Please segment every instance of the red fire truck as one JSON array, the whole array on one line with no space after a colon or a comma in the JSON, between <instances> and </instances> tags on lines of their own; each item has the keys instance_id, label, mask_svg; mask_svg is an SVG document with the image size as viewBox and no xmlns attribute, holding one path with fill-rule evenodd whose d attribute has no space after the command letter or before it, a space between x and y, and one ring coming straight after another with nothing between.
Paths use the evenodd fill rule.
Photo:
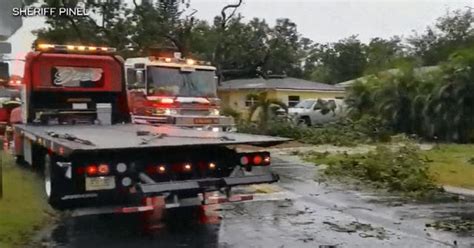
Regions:
<instances>
[{"instance_id":1,"label":"red fire truck","mask_svg":"<svg viewBox=\"0 0 474 248\"><path fill-rule=\"evenodd\" d=\"M127 82L129 89L129 99L132 121L136 123L160 124L165 123L185 127L194 127L199 129L218 130L227 130L232 129L234 122L233 117L220 116L220 101L217 95L217 82L215 74L216 67L211 66L209 62L181 58L180 53L164 49L157 51L156 56L133 58L127 59L125 63Z\"/></svg>"},{"instance_id":2,"label":"red fire truck","mask_svg":"<svg viewBox=\"0 0 474 248\"><path fill-rule=\"evenodd\" d=\"M26 58L22 89L22 99L21 116L13 126L14 138L14 155L21 161L44 171L44 187L49 203L56 208L91 208L105 212L129 212L151 210L153 206L143 205L143 199L162 199L168 208L189 205L206 204L208 192L223 191L228 198L233 186L276 182L279 176L269 172L270 156L269 152L239 152L231 146L239 144L271 145L287 141L282 138L225 132L204 131L167 125L152 126L130 123L130 112L128 108L123 59L114 54L114 48L64 45L39 44L34 52L30 52Z\"/></svg>"}]
</instances>

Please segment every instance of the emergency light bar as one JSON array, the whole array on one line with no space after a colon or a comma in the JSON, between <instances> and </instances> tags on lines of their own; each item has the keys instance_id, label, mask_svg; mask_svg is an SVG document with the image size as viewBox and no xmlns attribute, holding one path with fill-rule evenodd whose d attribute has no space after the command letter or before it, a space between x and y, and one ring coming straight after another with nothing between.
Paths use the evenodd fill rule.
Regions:
<instances>
[{"instance_id":1,"label":"emergency light bar","mask_svg":"<svg viewBox=\"0 0 474 248\"><path fill-rule=\"evenodd\" d=\"M148 58L152 61L157 61L169 63L185 64L190 65L211 65L211 62L207 61L199 61L191 59L172 58L168 57L157 57L151 56Z\"/></svg>"},{"instance_id":2,"label":"emergency light bar","mask_svg":"<svg viewBox=\"0 0 474 248\"><path fill-rule=\"evenodd\" d=\"M106 53L108 54L116 52L116 49L111 47L99 47L91 46L71 45L67 45L47 44L38 44L35 50L37 51L50 52L60 52L75 53L96 54Z\"/></svg>"}]
</instances>

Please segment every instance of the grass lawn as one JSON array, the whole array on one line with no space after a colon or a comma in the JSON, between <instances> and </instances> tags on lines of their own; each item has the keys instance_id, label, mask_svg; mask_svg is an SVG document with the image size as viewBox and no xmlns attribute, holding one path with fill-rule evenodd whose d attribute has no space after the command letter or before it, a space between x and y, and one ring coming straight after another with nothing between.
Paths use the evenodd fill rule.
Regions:
<instances>
[{"instance_id":1,"label":"grass lawn","mask_svg":"<svg viewBox=\"0 0 474 248\"><path fill-rule=\"evenodd\" d=\"M430 150L422 152L430 159L430 168L439 184L474 189L474 145L454 144L442 144ZM468 161L472 159L472 163Z\"/></svg>"},{"instance_id":2,"label":"grass lawn","mask_svg":"<svg viewBox=\"0 0 474 248\"><path fill-rule=\"evenodd\" d=\"M42 185L38 176L30 170L18 167L14 162L12 157L4 153L0 153L3 170L3 197L0 201L0 247L4 248L17 247L29 241L33 232L41 227L49 218L53 212L46 203L43 196Z\"/></svg>"}]
</instances>

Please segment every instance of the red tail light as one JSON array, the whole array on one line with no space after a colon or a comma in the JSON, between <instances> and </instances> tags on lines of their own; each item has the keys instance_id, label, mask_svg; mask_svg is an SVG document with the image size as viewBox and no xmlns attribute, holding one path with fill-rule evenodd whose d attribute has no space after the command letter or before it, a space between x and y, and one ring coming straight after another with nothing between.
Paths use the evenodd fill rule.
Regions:
<instances>
[{"instance_id":1,"label":"red tail light","mask_svg":"<svg viewBox=\"0 0 474 248\"><path fill-rule=\"evenodd\" d=\"M98 167L95 165L89 165L86 167L86 171L87 175L92 176L97 175L98 171Z\"/></svg>"},{"instance_id":2,"label":"red tail light","mask_svg":"<svg viewBox=\"0 0 474 248\"><path fill-rule=\"evenodd\" d=\"M263 166L270 165L271 161L270 154L267 152L257 152L255 153L249 153L241 154L240 161L239 161L242 166L252 165L255 166Z\"/></svg>"},{"instance_id":3,"label":"red tail light","mask_svg":"<svg viewBox=\"0 0 474 248\"><path fill-rule=\"evenodd\" d=\"M102 175L105 175L109 173L110 171L109 166L106 164L100 164L97 168L98 173Z\"/></svg>"},{"instance_id":4,"label":"red tail light","mask_svg":"<svg viewBox=\"0 0 474 248\"><path fill-rule=\"evenodd\" d=\"M153 165L146 167L146 170L147 174L163 174L167 172L167 168L166 165L160 164L162 165Z\"/></svg>"},{"instance_id":5,"label":"red tail light","mask_svg":"<svg viewBox=\"0 0 474 248\"><path fill-rule=\"evenodd\" d=\"M183 171L188 172L190 172L192 169L192 165L189 163L187 163L183 165Z\"/></svg>"},{"instance_id":6,"label":"red tail light","mask_svg":"<svg viewBox=\"0 0 474 248\"><path fill-rule=\"evenodd\" d=\"M262 163L263 159L261 155L255 155L253 158L253 164L258 165L260 165Z\"/></svg>"}]
</instances>

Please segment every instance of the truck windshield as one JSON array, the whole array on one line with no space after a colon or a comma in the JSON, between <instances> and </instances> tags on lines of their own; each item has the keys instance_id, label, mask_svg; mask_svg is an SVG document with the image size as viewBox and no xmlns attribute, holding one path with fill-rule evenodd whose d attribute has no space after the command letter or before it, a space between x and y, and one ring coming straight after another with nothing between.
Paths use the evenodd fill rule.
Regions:
<instances>
[{"instance_id":1,"label":"truck windshield","mask_svg":"<svg viewBox=\"0 0 474 248\"><path fill-rule=\"evenodd\" d=\"M301 102L296 105L295 104L295 108L297 108L310 109L313 105L316 102L313 100L305 100Z\"/></svg>"},{"instance_id":2,"label":"truck windshield","mask_svg":"<svg viewBox=\"0 0 474 248\"><path fill-rule=\"evenodd\" d=\"M214 75L214 71L209 70L182 71L178 68L160 67L154 66L147 67L147 80L148 92L154 95L175 96L191 96L212 97L216 96L216 86Z\"/></svg>"}]
</instances>

